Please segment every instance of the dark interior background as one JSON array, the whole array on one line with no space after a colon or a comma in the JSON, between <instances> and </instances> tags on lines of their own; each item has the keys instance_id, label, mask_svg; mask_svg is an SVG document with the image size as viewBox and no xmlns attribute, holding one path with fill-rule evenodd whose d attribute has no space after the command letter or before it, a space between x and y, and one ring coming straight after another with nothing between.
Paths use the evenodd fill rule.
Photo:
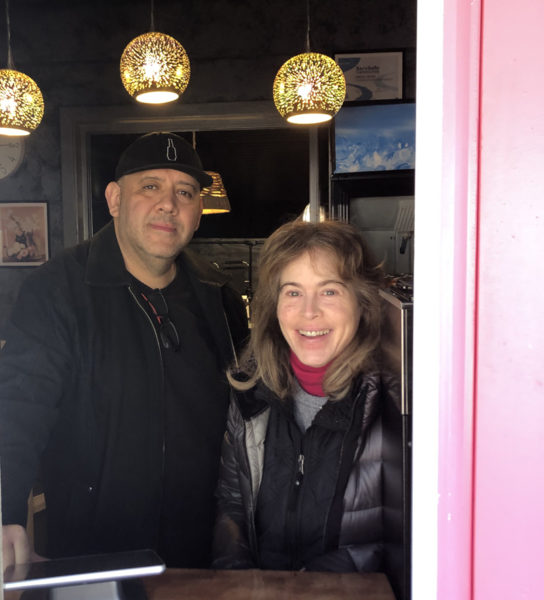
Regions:
<instances>
[{"instance_id":1,"label":"dark interior background","mask_svg":"<svg viewBox=\"0 0 544 600\"><path fill-rule=\"evenodd\" d=\"M47 202L50 252L53 257L64 248L63 203L78 200L62 197L61 112L68 107L133 107L135 103L121 84L118 62L125 47L134 37L150 30L150 0L10 0L11 44L15 68L32 77L40 87L44 98L45 112L41 125L25 141L25 155L21 166L10 176L0 180L0 202ZM272 101L272 85L276 72L287 59L305 50L306 32L306 0L155 0L155 28L178 39L188 53L191 63L191 77L188 87L177 105L231 102ZM204 156L210 150L210 163L221 148L228 145L240 170L228 184L227 191L241 208L235 213L207 218L199 235L225 237L250 233L253 238L265 235L285 216L296 212L307 203L307 130L288 127L293 137L280 143L281 150L274 149L275 143L270 142L271 158L264 158L265 136L256 133L258 153L251 151L252 140L233 133L210 133L212 140L208 141L203 133L197 135L197 148ZM326 54L392 50L402 50L404 57L404 99L415 98L416 0L310 0L311 49ZM6 316L15 302L19 286L32 267L2 267L0 271L0 333ZM105 164L107 146L113 153L115 140L109 139L97 149L103 171L94 184L97 204L116 158ZM272 194L267 194L277 183L263 178L251 182L252 169L248 164L255 159L259 175L265 175L269 161L281 161L282 181ZM5 10L0 10L0 63L3 67L7 61ZM161 106L147 106L140 109L150 116L161 114ZM250 189L259 194L258 204ZM320 175L328 179L325 167ZM205 157L205 167L213 169ZM287 158L286 148L293 151Z\"/></svg>"},{"instance_id":2,"label":"dark interior background","mask_svg":"<svg viewBox=\"0 0 544 600\"><path fill-rule=\"evenodd\" d=\"M282 128L280 129L204 131L195 133L194 142L206 170L220 172L232 208L230 213L203 215L196 238L265 238L280 225L300 215L309 201L308 187L309 173L308 153L310 148L307 128ZM109 221L110 217L104 195L105 186L112 178L119 155L138 135L134 134L102 134L91 136L92 218L92 231L96 231ZM328 177L328 129L324 128L319 134L321 188L323 196L327 193ZM189 143L193 144L193 132L179 132Z\"/></svg>"}]
</instances>

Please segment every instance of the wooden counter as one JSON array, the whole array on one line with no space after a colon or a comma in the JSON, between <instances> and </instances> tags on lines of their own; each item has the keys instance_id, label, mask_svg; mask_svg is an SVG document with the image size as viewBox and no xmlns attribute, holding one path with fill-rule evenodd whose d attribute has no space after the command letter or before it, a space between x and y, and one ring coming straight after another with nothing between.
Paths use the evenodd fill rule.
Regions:
<instances>
[{"instance_id":1,"label":"wooden counter","mask_svg":"<svg viewBox=\"0 0 544 600\"><path fill-rule=\"evenodd\" d=\"M316 600L396 600L385 575L378 573L367 574L246 570L229 571L169 569L162 575L143 579L149 600Z\"/></svg>"},{"instance_id":2,"label":"wooden counter","mask_svg":"<svg viewBox=\"0 0 544 600\"><path fill-rule=\"evenodd\" d=\"M145 577L140 580L147 593L147 600L396 600L385 575L378 573L367 574L246 570L228 571L180 569L168 569L163 575ZM5 600L47 600L48 596L47 589L42 589L23 592L5 592ZM139 599L143 596L139 593L128 593L126 600ZM75 593L73 600L77 600Z\"/></svg>"}]
</instances>

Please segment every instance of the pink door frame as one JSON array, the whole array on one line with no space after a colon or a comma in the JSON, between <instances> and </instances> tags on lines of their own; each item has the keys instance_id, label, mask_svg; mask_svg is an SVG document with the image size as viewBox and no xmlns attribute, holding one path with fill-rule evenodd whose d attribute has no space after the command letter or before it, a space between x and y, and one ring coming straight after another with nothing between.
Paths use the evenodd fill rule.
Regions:
<instances>
[{"instance_id":1,"label":"pink door frame","mask_svg":"<svg viewBox=\"0 0 544 600\"><path fill-rule=\"evenodd\" d=\"M544 527L543 499L544 495L544 270L544 83L543 50L544 1L540 0L518 0L511 2L484 0L482 15L482 65L479 220L478 248L478 326L476 396L473 581L474 598L537 600L544 597L542 570Z\"/></svg>"},{"instance_id":2,"label":"pink door frame","mask_svg":"<svg viewBox=\"0 0 544 600\"><path fill-rule=\"evenodd\" d=\"M469 600L471 591L473 411L477 198L477 161L479 123L480 3L449 0L420 0L418 4L418 54L416 161L416 225L414 323L414 388L413 599Z\"/></svg>"},{"instance_id":3,"label":"pink door frame","mask_svg":"<svg viewBox=\"0 0 544 600\"><path fill-rule=\"evenodd\" d=\"M418 0L418 45L414 372L413 600L477 600L522 598L528 600L542 597L541 565L544 513L541 508L544 491L544 442L544 322L542 306L544 290L544 199L544 124L542 67L544 4L541 0L518 0L513 4L502 0Z\"/></svg>"}]
</instances>

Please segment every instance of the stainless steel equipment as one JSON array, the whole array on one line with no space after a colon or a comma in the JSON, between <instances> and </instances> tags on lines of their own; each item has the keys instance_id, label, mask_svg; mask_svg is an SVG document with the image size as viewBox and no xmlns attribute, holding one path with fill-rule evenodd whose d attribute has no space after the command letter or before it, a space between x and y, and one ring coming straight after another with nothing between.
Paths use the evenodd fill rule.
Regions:
<instances>
[{"instance_id":1,"label":"stainless steel equipment","mask_svg":"<svg viewBox=\"0 0 544 600\"><path fill-rule=\"evenodd\" d=\"M390 375L386 405L387 420L390 425L388 434L402 437L401 456L389 457L397 467L397 479L385 483L386 500L390 515L386 515L386 525L390 536L388 540L390 565L391 570L396 574L396 581L392 582L399 600L410 600L411 542L411 472L412 440L412 338L413 316L413 289L411 276L401 276L391 280L389 288L380 292L383 303L384 322L382 334L382 349Z\"/></svg>"}]
</instances>

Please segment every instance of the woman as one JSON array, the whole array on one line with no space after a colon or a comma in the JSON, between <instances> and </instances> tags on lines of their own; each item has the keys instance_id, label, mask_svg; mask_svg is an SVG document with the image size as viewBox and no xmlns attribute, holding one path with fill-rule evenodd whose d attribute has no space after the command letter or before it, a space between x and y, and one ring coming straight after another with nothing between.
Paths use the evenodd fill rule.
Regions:
<instances>
[{"instance_id":1,"label":"woman","mask_svg":"<svg viewBox=\"0 0 544 600\"><path fill-rule=\"evenodd\" d=\"M259 262L259 284L252 303L253 325L251 337L238 369L228 374L233 391L218 488L218 514L214 551L216 568L246 568L363 571L384 570L382 561L384 509L382 495L384 472L384 437L382 413L382 384L377 361L381 319L379 292L382 282L381 268L371 259L361 237L351 225L331 221L314 224L296 221L279 227L265 243Z\"/></svg>"}]
</instances>

